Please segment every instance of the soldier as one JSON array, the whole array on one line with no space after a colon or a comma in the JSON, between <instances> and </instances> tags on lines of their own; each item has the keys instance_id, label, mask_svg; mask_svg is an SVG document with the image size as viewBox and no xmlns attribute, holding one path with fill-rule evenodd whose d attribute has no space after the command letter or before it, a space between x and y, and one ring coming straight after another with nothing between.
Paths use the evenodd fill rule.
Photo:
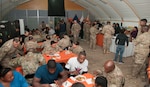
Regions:
<instances>
[{"instance_id":1,"label":"soldier","mask_svg":"<svg viewBox=\"0 0 150 87\"><path fill-rule=\"evenodd\" d=\"M41 46L41 48L45 48L50 46L51 39L50 35L47 35L46 38L46 42L45 40Z\"/></svg>"},{"instance_id":2,"label":"soldier","mask_svg":"<svg viewBox=\"0 0 150 87\"><path fill-rule=\"evenodd\" d=\"M78 55L79 53L84 51L84 50L79 44L79 42L74 42L72 45L71 49L70 47L70 51L71 51L76 54Z\"/></svg>"},{"instance_id":3,"label":"soldier","mask_svg":"<svg viewBox=\"0 0 150 87\"><path fill-rule=\"evenodd\" d=\"M114 28L109 24L111 24L108 20L107 25L104 26L102 32L104 34L103 47L103 52L106 53L111 53L109 51L111 43L112 43L112 40L111 40L114 33Z\"/></svg>"},{"instance_id":4,"label":"soldier","mask_svg":"<svg viewBox=\"0 0 150 87\"><path fill-rule=\"evenodd\" d=\"M66 27L67 35L70 36L70 31L71 33L70 29L71 31L70 26L71 28L71 23L69 19L66 23Z\"/></svg>"},{"instance_id":5,"label":"soldier","mask_svg":"<svg viewBox=\"0 0 150 87\"><path fill-rule=\"evenodd\" d=\"M96 36L99 32L99 30L97 30L96 26L97 25L93 23L92 27L90 29L90 48L94 50L95 50L96 44Z\"/></svg>"},{"instance_id":6,"label":"soldier","mask_svg":"<svg viewBox=\"0 0 150 87\"><path fill-rule=\"evenodd\" d=\"M147 30L150 28L147 26L143 27L148 29L142 29L145 30L144 33L143 33L138 36L137 37L133 43L135 44L134 59L132 60L134 60L132 75L134 77L138 77L136 76L141 75L142 79L144 80L145 79L145 75L143 74L147 73L145 71L146 64L145 66L146 63L145 63L149 53L150 40L149 36L150 38L150 29L147 33Z\"/></svg>"},{"instance_id":7,"label":"soldier","mask_svg":"<svg viewBox=\"0 0 150 87\"><path fill-rule=\"evenodd\" d=\"M143 33L142 32L142 30L143 32L142 27L146 26L147 22L147 19L141 19L139 23L138 29L138 33L137 36Z\"/></svg>"},{"instance_id":8,"label":"soldier","mask_svg":"<svg viewBox=\"0 0 150 87\"><path fill-rule=\"evenodd\" d=\"M29 41L26 42L25 45L26 50L29 50L31 48L35 49L40 47L36 41L35 42L33 36L30 35L29 37Z\"/></svg>"},{"instance_id":9,"label":"soldier","mask_svg":"<svg viewBox=\"0 0 150 87\"><path fill-rule=\"evenodd\" d=\"M119 68L119 67L116 66L112 60L109 60L105 62L104 65L104 70L106 74L106 77L108 81L108 87L123 87L124 85L124 80L125 80L124 76L122 72Z\"/></svg>"},{"instance_id":10,"label":"soldier","mask_svg":"<svg viewBox=\"0 0 150 87\"><path fill-rule=\"evenodd\" d=\"M57 42L53 41L52 40L50 46L44 49L43 49L42 53L50 55L50 54L54 55L52 54L58 53L63 50L57 45Z\"/></svg>"},{"instance_id":11,"label":"soldier","mask_svg":"<svg viewBox=\"0 0 150 87\"><path fill-rule=\"evenodd\" d=\"M90 34L89 30L90 30L91 27L90 22L89 20L88 22L84 23L83 30L84 28L83 32L84 30L84 39L88 42L89 42Z\"/></svg>"},{"instance_id":12,"label":"soldier","mask_svg":"<svg viewBox=\"0 0 150 87\"><path fill-rule=\"evenodd\" d=\"M99 75L103 75L107 78L108 82L108 87L124 87L125 82L125 78L122 72L119 68L119 67L115 65L115 63L111 60L109 60L105 62L103 68L104 66L104 71L98 70L94 72L94 74Z\"/></svg>"},{"instance_id":13,"label":"soldier","mask_svg":"<svg viewBox=\"0 0 150 87\"><path fill-rule=\"evenodd\" d=\"M51 41L53 41L58 42L59 40L59 36L58 36L55 34L54 33L51 37Z\"/></svg>"},{"instance_id":14,"label":"soldier","mask_svg":"<svg viewBox=\"0 0 150 87\"><path fill-rule=\"evenodd\" d=\"M8 40L8 41L4 43L0 49L0 63L2 66L11 68L8 63L14 56L15 54L16 56L15 52L17 51L19 44L20 46L20 42L19 38L16 37L16 38Z\"/></svg>"},{"instance_id":15,"label":"soldier","mask_svg":"<svg viewBox=\"0 0 150 87\"><path fill-rule=\"evenodd\" d=\"M33 79L34 75L34 74L38 67L44 64L46 64L46 62L43 56L41 56L43 55L39 53L35 53L35 50L37 49L30 48L25 56L22 56L11 60L9 63L10 66L15 68L19 66L21 66L23 70L23 77L24 75L26 79L31 79L29 80L31 84L31 82L30 80L31 80L32 77Z\"/></svg>"},{"instance_id":16,"label":"soldier","mask_svg":"<svg viewBox=\"0 0 150 87\"><path fill-rule=\"evenodd\" d=\"M74 24L72 25L71 30L73 36L73 40L74 42L78 41L79 34L81 29L81 26L76 22L78 21L74 20Z\"/></svg>"},{"instance_id":17,"label":"soldier","mask_svg":"<svg viewBox=\"0 0 150 87\"><path fill-rule=\"evenodd\" d=\"M64 34L62 39L58 41L58 46L62 48L60 49L67 49L67 47L71 46L70 38L66 35L65 36Z\"/></svg>"}]
</instances>

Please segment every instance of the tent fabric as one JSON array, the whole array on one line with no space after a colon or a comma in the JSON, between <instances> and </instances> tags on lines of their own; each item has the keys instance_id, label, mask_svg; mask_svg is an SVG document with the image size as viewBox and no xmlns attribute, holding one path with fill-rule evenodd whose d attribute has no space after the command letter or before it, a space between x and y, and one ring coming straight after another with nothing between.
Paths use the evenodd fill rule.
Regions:
<instances>
[{"instance_id":1,"label":"tent fabric","mask_svg":"<svg viewBox=\"0 0 150 87\"><path fill-rule=\"evenodd\" d=\"M150 0L71 0L77 4L81 5L82 6L88 10L92 14L96 16L94 17L104 20L114 20L131 21L138 21L143 18L145 18L149 20L150 18L149 16L150 12L150 11L147 10L150 8Z\"/></svg>"}]
</instances>

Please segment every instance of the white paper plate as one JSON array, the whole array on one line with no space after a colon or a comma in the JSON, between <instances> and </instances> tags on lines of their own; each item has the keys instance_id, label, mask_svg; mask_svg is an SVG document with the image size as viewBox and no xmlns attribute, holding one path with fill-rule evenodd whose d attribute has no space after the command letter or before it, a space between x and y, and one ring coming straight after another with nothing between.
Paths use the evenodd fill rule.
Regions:
<instances>
[{"instance_id":1,"label":"white paper plate","mask_svg":"<svg viewBox=\"0 0 150 87\"><path fill-rule=\"evenodd\" d=\"M78 82L82 82L86 80L86 77L82 75L79 75L75 77L76 81Z\"/></svg>"}]
</instances>

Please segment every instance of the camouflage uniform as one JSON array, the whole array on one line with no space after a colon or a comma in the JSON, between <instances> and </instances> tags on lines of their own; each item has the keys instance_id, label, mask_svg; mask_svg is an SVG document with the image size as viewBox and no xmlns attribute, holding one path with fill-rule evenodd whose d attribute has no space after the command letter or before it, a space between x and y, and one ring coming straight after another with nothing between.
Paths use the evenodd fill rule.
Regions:
<instances>
[{"instance_id":1,"label":"camouflage uniform","mask_svg":"<svg viewBox=\"0 0 150 87\"><path fill-rule=\"evenodd\" d=\"M32 41L28 41L25 43L25 47L27 51L31 48L35 49L40 47L37 42L30 40Z\"/></svg>"},{"instance_id":2,"label":"camouflage uniform","mask_svg":"<svg viewBox=\"0 0 150 87\"><path fill-rule=\"evenodd\" d=\"M57 44L56 47L52 47L50 46L44 49L43 49L42 53L47 54L55 54L57 52L63 51L62 50Z\"/></svg>"},{"instance_id":3,"label":"camouflage uniform","mask_svg":"<svg viewBox=\"0 0 150 87\"><path fill-rule=\"evenodd\" d=\"M150 38L150 29L149 32L144 32L146 33L141 34L138 36L137 37L133 43L135 44L134 59L133 58L134 61L132 75L133 77L137 77L139 73L142 77L143 80L145 78L144 73L145 75L145 69L144 69L146 65L145 64L147 58L149 53L150 40L149 36Z\"/></svg>"},{"instance_id":4,"label":"camouflage uniform","mask_svg":"<svg viewBox=\"0 0 150 87\"><path fill-rule=\"evenodd\" d=\"M62 48L62 49L66 49L65 48L70 46L71 45L70 38L66 35L65 34L63 39L62 37L62 39L58 41L58 46Z\"/></svg>"},{"instance_id":5,"label":"camouflage uniform","mask_svg":"<svg viewBox=\"0 0 150 87\"><path fill-rule=\"evenodd\" d=\"M70 35L70 31L71 23L69 21L66 23L66 27L67 35Z\"/></svg>"},{"instance_id":6,"label":"camouflage uniform","mask_svg":"<svg viewBox=\"0 0 150 87\"><path fill-rule=\"evenodd\" d=\"M74 53L78 55L81 51L85 51L84 50L81 46L77 45L79 46L74 47L76 48L72 47L69 49Z\"/></svg>"},{"instance_id":7,"label":"camouflage uniform","mask_svg":"<svg viewBox=\"0 0 150 87\"><path fill-rule=\"evenodd\" d=\"M73 37L73 41L76 42L78 41L79 34L81 29L81 26L77 23L75 24L73 24L71 30Z\"/></svg>"},{"instance_id":8,"label":"camouflage uniform","mask_svg":"<svg viewBox=\"0 0 150 87\"><path fill-rule=\"evenodd\" d=\"M54 37L52 34L51 38L51 42L52 41L58 42L59 41L59 37L57 36Z\"/></svg>"},{"instance_id":9,"label":"camouflage uniform","mask_svg":"<svg viewBox=\"0 0 150 87\"><path fill-rule=\"evenodd\" d=\"M111 40L114 33L114 28L110 25L105 25L103 28L102 33L104 34L103 47L104 51L109 51L111 43L112 43L112 40Z\"/></svg>"},{"instance_id":10,"label":"camouflage uniform","mask_svg":"<svg viewBox=\"0 0 150 87\"><path fill-rule=\"evenodd\" d=\"M43 42L41 46L41 48L45 48L50 46L50 44L51 40L47 40Z\"/></svg>"},{"instance_id":11,"label":"camouflage uniform","mask_svg":"<svg viewBox=\"0 0 150 87\"><path fill-rule=\"evenodd\" d=\"M43 58L42 54L29 52L24 56L23 56L13 59L8 63L13 67L21 66L23 70L23 75L25 76L29 74L34 74L37 69L40 65L46 64L44 57Z\"/></svg>"},{"instance_id":12,"label":"camouflage uniform","mask_svg":"<svg viewBox=\"0 0 150 87\"><path fill-rule=\"evenodd\" d=\"M84 30L84 39L87 41L89 41L90 37L90 29L91 27L89 23L84 23L83 30L84 28L83 32Z\"/></svg>"},{"instance_id":13,"label":"camouflage uniform","mask_svg":"<svg viewBox=\"0 0 150 87\"><path fill-rule=\"evenodd\" d=\"M123 87L124 81L124 79L125 81L124 76L121 70L115 65L115 69L111 72L106 74L106 77L108 81L108 87Z\"/></svg>"},{"instance_id":14,"label":"camouflage uniform","mask_svg":"<svg viewBox=\"0 0 150 87\"><path fill-rule=\"evenodd\" d=\"M36 34L38 35L33 35L34 40L38 42L42 41L43 40L45 39L40 35ZM44 37L45 37L45 36L44 35Z\"/></svg>"},{"instance_id":15,"label":"camouflage uniform","mask_svg":"<svg viewBox=\"0 0 150 87\"><path fill-rule=\"evenodd\" d=\"M2 66L6 67L10 67L11 68L8 63L14 56L15 55L18 48L15 48L13 45L13 39L10 40L4 43L0 49L0 64L2 64Z\"/></svg>"},{"instance_id":16,"label":"camouflage uniform","mask_svg":"<svg viewBox=\"0 0 150 87\"><path fill-rule=\"evenodd\" d=\"M92 27L90 29L90 47L91 49L95 49L96 45L96 35L100 32L96 29L98 28Z\"/></svg>"}]
</instances>

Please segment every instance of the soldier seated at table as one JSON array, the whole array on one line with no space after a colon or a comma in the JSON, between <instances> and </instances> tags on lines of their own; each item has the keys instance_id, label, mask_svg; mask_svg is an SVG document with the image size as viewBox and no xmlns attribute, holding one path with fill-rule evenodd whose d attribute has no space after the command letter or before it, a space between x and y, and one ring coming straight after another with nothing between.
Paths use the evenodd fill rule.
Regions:
<instances>
[{"instance_id":1,"label":"soldier seated at table","mask_svg":"<svg viewBox=\"0 0 150 87\"><path fill-rule=\"evenodd\" d=\"M51 36L51 40L57 42L60 40L59 35L58 37L56 33L55 33Z\"/></svg>"},{"instance_id":2,"label":"soldier seated at table","mask_svg":"<svg viewBox=\"0 0 150 87\"><path fill-rule=\"evenodd\" d=\"M80 52L84 51L84 50L79 44L79 42L72 42L72 46L73 47L69 48L69 50L78 55Z\"/></svg>"},{"instance_id":3,"label":"soldier seated at table","mask_svg":"<svg viewBox=\"0 0 150 87\"><path fill-rule=\"evenodd\" d=\"M31 34L29 37L29 41L26 42L25 45L26 50L29 50L30 48L37 49L35 48L40 48L40 47L37 42L37 40L36 42Z\"/></svg>"},{"instance_id":4,"label":"soldier seated at table","mask_svg":"<svg viewBox=\"0 0 150 87\"><path fill-rule=\"evenodd\" d=\"M64 34L62 38L58 41L58 46L62 48L60 49L64 49L64 50L68 48L70 45L71 47L71 42L69 36L68 36Z\"/></svg>"},{"instance_id":5,"label":"soldier seated at table","mask_svg":"<svg viewBox=\"0 0 150 87\"><path fill-rule=\"evenodd\" d=\"M103 76L98 76L97 78L96 76L95 83L95 87L107 87L107 83L108 83L106 78Z\"/></svg>"},{"instance_id":6,"label":"soldier seated at table","mask_svg":"<svg viewBox=\"0 0 150 87\"><path fill-rule=\"evenodd\" d=\"M108 81L108 87L124 87L125 82L125 78L120 68L116 65L115 64L112 60L109 60L105 62L104 65L104 71L100 70L97 70L95 74L98 75L102 75L106 76L106 77Z\"/></svg>"},{"instance_id":7,"label":"soldier seated at table","mask_svg":"<svg viewBox=\"0 0 150 87\"><path fill-rule=\"evenodd\" d=\"M57 45L57 42L53 41L51 41L50 44L50 46L46 48L44 48L42 52L43 54L47 54L50 55L51 54L52 55L56 53L58 53L63 50Z\"/></svg>"},{"instance_id":8,"label":"soldier seated at table","mask_svg":"<svg viewBox=\"0 0 150 87\"><path fill-rule=\"evenodd\" d=\"M51 87L50 84L54 83L58 85L58 87L62 87L61 86L64 81L66 81L67 77L67 75L63 68L60 64L55 62L55 60L49 60L47 64L45 65L40 66L37 70L34 77L33 82L33 87ZM59 79L58 77L60 74L61 78Z\"/></svg>"},{"instance_id":9,"label":"soldier seated at table","mask_svg":"<svg viewBox=\"0 0 150 87\"><path fill-rule=\"evenodd\" d=\"M75 76L81 74L87 73L88 71L88 60L86 59L86 55L85 51L83 51L79 53L78 57L74 57L70 58L65 66L65 69L69 72L67 73L71 76Z\"/></svg>"},{"instance_id":10,"label":"soldier seated at table","mask_svg":"<svg viewBox=\"0 0 150 87\"><path fill-rule=\"evenodd\" d=\"M38 67L44 64L46 64L45 58L42 56L43 55L39 53L35 53L35 49L31 48L26 52L28 53L24 56L19 57L11 60L9 63L10 66L15 68L21 66L23 70L23 77L24 75L27 80L28 78L28 82L31 83L32 81L33 76L34 78L34 73L35 73Z\"/></svg>"}]
</instances>

